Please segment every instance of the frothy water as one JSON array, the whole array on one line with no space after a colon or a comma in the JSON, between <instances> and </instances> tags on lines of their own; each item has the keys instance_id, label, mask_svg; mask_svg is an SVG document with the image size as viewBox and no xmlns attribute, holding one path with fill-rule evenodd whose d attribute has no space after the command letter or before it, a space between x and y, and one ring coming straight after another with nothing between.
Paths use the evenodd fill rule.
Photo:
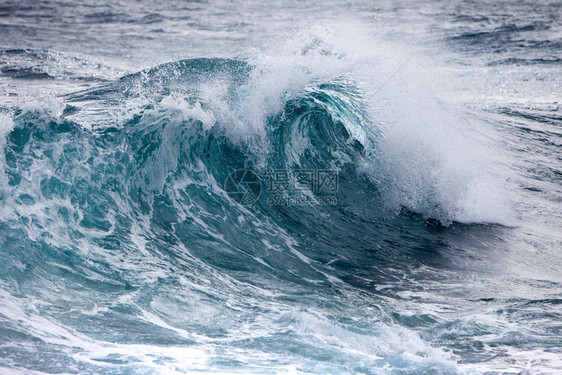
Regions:
<instances>
[{"instance_id":1,"label":"frothy water","mask_svg":"<svg viewBox=\"0 0 562 375\"><path fill-rule=\"evenodd\" d=\"M557 4L503 4L502 14L494 4L399 3L376 6L361 4L244 3L93 4L70 7L58 2L43 6L22 2L0 7L0 25L7 37L0 41L0 92L4 94L0 108L0 260L0 373L92 373L117 374L188 373L448 374L467 373L554 373L562 371L560 329L562 290L560 172L559 21L551 16Z\"/></svg>"}]
</instances>

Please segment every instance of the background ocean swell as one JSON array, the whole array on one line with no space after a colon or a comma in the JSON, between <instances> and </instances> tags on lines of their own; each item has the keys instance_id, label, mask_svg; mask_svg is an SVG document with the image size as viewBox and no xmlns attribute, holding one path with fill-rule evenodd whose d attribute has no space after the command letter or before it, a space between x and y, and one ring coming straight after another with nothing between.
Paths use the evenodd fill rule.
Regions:
<instances>
[{"instance_id":1,"label":"background ocean swell","mask_svg":"<svg viewBox=\"0 0 562 375\"><path fill-rule=\"evenodd\" d=\"M434 96L450 90L433 71L436 62L420 52L381 93L379 87L409 57L396 42L377 40L345 24L299 30L278 47L235 60L210 58L181 60L136 73L80 93L2 107L3 150L1 248L5 270L1 276L2 365L8 372L133 373L175 372L454 373L466 371L519 371L533 366L527 358L541 358L543 369L556 367L560 289L556 276L557 258L549 257L548 249L519 268L529 248L521 245L534 229L516 219L502 197L517 201L506 159L498 145L511 133L489 128L495 118ZM232 171L245 167L260 173L273 169L339 169L340 182L336 206L270 206L262 199L247 207L233 203L224 190L224 181ZM534 235L530 240L556 248L556 234ZM525 229L493 225L481 223L517 224ZM527 276L540 268L542 277Z\"/></svg>"}]
</instances>

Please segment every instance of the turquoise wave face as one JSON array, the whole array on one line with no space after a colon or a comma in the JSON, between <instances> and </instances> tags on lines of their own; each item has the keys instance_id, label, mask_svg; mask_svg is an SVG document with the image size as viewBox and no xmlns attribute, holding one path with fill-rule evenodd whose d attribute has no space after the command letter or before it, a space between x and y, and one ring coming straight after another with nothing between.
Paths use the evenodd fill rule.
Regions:
<instances>
[{"instance_id":1,"label":"turquoise wave face","mask_svg":"<svg viewBox=\"0 0 562 375\"><path fill-rule=\"evenodd\" d=\"M14 109L4 147L7 183L3 189L2 256L5 261L1 280L11 295L2 298L17 305L18 297L32 301L32 310L16 312L28 316L30 321L3 328L4 334L23 344L32 339L32 348L11 347L8 356L37 354L46 363L35 366L40 371L55 371L70 364L84 371L102 371L107 363L120 365L108 372L140 372L152 360L164 367L175 347L206 359L206 367L236 368L240 361L282 369L294 356L308 358L302 366L313 371L359 371L373 367L399 369L452 369L445 356L418 339L412 344L409 331L392 327L384 298L363 296L361 290L372 291L373 282L395 278L389 266L411 265L435 250L430 228L424 221L410 214L391 218L382 211L376 180L357 167L374 157L379 137L366 113L360 92L346 76L309 86L284 100L280 111L267 114L263 129L242 129L244 105L252 94L252 67L240 61L209 59L179 61L126 77L103 87L67 96L63 111L41 106ZM207 84L224 86L219 104L204 98ZM318 309L327 309L338 324L317 313ZM57 342L56 330L66 330L65 342ZM82 348L83 360L72 355L76 344ZM51 321L51 327L32 320L33 316ZM401 349L405 345L414 345L415 353ZM348 320L351 315L363 322L358 325ZM339 340L349 342L343 352ZM155 347L162 353L151 359ZM210 347L218 353L203 355ZM123 106L125 114L115 121ZM133 351L131 345L143 345Z\"/></svg>"}]
</instances>

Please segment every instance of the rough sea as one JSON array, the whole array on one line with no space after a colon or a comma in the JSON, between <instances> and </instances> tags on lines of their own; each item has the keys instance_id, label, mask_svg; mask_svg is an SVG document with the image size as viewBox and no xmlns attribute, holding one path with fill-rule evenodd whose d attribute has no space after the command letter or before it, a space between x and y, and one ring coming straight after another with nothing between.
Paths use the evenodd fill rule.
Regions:
<instances>
[{"instance_id":1,"label":"rough sea","mask_svg":"<svg viewBox=\"0 0 562 375\"><path fill-rule=\"evenodd\" d=\"M562 374L562 5L559 0L294 1L0 0L0 374Z\"/></svg>"}]
</instances>

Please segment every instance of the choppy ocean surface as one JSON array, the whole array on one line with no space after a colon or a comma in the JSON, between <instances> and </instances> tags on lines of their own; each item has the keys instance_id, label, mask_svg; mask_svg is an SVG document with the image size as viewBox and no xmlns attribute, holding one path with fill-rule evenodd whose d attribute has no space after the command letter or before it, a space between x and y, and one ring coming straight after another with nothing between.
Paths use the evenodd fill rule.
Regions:
<instances>
[{"instance_id":1,"label":"choppy ocean surface","mask_svg":"<svg viewBox=\"0 0 562 375\"><path fill-rule=\"evenodd\" d=\"M74 1L0 0L0 374L562 374L562 8L559 1L384 1L380 2L296 1Z\"/></svg>"}]
</instances>

